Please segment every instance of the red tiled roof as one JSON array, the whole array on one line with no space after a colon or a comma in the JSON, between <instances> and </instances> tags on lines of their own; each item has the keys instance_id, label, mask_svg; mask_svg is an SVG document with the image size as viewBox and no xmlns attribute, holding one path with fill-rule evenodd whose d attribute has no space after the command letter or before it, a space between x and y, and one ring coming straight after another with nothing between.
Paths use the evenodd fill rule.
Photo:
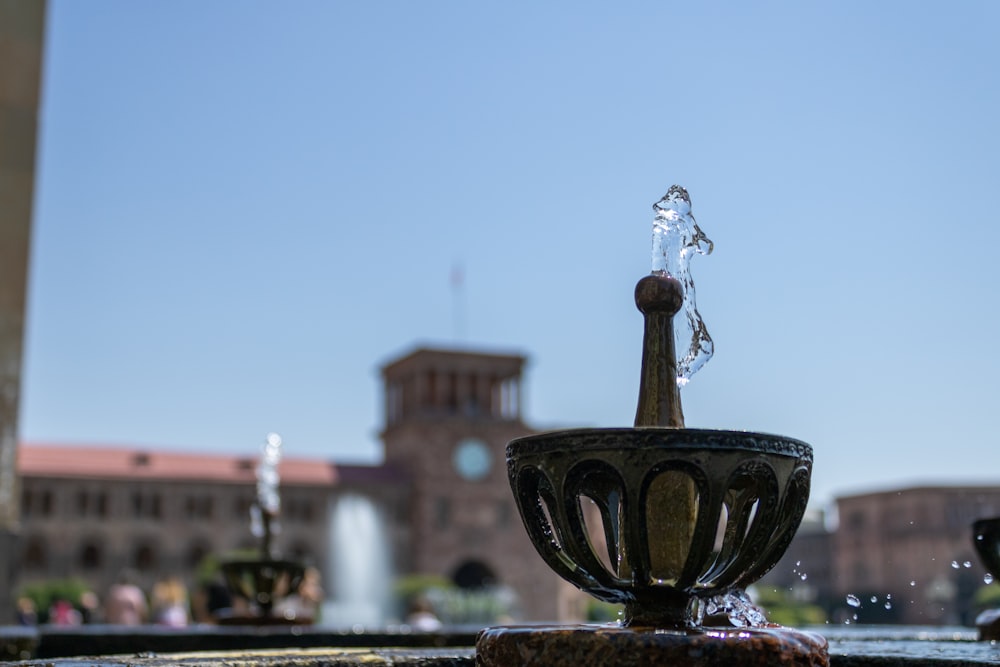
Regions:
<instances>
[{"instance_id":1,"label":"red tiled roof","mask_svg":"<svg viewBox=\"0 0 1000 667\"><path fill-rule=\"evenodd\" d=\"M226 455L180 453L160 450L81 445L57 445L22 443L18 451L18 470L22 476L91 478L98 479L127 478L132 479L204 481L239 483L254 483L258 458ZM279 465L281 483L305 485L335 485L338 480L337 468L331 461L283 458Z\"/></svg>"}]
</instances>

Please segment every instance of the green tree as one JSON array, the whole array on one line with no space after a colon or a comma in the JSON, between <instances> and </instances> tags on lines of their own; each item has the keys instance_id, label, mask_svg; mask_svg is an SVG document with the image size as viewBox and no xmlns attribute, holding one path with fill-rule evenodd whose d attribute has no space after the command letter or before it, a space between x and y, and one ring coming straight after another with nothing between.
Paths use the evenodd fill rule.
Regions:
<instances>
[{"instance_id":1,"label":"green tree","mask_svg":"<svg viewBox=\"0 0 1000 667\"><path fill-rule=\"evenodd\" d=\"M82 580L77 578L51 580L25 585L20 592L20 596L30 599L33 603L38 614L40 622L47 622L48 610L56 600L65 600L76 606L80 605L82 595L89 590L89 586Z\"/></svg>"}]
</instances>

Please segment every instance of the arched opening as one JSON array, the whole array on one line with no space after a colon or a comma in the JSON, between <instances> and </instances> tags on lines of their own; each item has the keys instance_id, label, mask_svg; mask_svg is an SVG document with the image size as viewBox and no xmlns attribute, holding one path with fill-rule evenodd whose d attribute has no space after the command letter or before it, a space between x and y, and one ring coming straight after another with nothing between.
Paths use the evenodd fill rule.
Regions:
<instances>
[{"instance_id":1,"label":"arched opening","mask_svg":"<svg viewBox=\"0 0 1000 667\"><path fill-rule=\"evenodd\" d=\"M38 571L45 570L48 564L48 551L45 538L36 535L29 537L26 541L23 556L23 565L26 570L33 571Z\"/></svg>"},{"instance_id":2,"label":"arched opening","mask_svg":"<svg viewBox=\"0 0 1000 667\"><path fill-rule=\"evenodd\" d=\"M101 567L103 561L101 548L98 542L91 540L82 545L79 555L79 564L82 569L87 570L96 570Z\"/></svg>"},{"instance_id":3,"label":"arched opening","mask_svg":"<svg viewBox=\"0 0 1000 667\"><path fill-rule=\"evenodd\" d=\"M466 561L457 568L452 576L452 580L459 588L466 589L480 589L495 586L498 582L495 573L486 565L479 561Z\"/></svg>"},{"instance_id":4,"label":"arched opening","mask_svg":"<svg viewBox=\"0 0 1000 667\"><path fill-rule=\"evenodd\" d=\"M136 570L143 573L149 572L155 569L157 565L157 552L154 546L149 543L141 543L136 548L133 554L133 565Z\"/></svg>"}]
</instances>

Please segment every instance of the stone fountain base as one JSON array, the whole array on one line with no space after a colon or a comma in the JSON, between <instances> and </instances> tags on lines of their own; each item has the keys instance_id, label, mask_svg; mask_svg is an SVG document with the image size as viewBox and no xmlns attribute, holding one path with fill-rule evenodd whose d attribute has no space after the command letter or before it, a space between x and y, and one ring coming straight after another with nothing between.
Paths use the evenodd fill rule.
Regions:
<instances>
[{"instance_id":1,"label":"stone fountain base","mask_svg":"<svg viewBox=\"0 0 1000 667\"><path fill-rule=\"evenodd\" d=\"M828 643L821 635L777 626L762 628L704 628L686 631L628 627L608 626L523 626L488 628L481 632L476 641L476 667L511 667L522 665L554 667L660 665L675 667L733 666L738 667L757 665L807 667L829 667Z\"/></svg>"}]
</instances>

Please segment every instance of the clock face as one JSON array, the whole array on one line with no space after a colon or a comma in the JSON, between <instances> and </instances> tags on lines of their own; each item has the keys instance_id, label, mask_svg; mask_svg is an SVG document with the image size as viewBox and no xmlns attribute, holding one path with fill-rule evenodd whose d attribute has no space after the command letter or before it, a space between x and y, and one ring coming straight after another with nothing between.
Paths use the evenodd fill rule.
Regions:
<instances>
[{"instance_id":1,"label":"clock face","mask_svg":"<svg viewBox=\"0 0 1000 667\"><path fill-rule=\"evenodd\" d=\"M492 454L488 445L479 439L469 438L461 440L453 453L453 463L459 475L468 480L480 480L489 473L492 463Z\"/></svg>"}]
</instances>

